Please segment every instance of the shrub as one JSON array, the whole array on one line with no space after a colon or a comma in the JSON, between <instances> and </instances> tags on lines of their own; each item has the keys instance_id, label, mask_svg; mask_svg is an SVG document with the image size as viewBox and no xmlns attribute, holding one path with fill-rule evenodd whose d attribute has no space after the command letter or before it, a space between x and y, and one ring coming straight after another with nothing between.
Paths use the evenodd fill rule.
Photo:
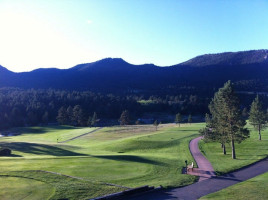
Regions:
<instances>
[{"instance_id":1,"label":"shrub","mask_svg":"<svg viewBox=\"0 0 268 200\"><path fill-rule=\"evenodd\" d=\"M1 148L0 151L0 156L10 156L11 154L11 149L7 148Z\"/></svg>"}]
</instances>

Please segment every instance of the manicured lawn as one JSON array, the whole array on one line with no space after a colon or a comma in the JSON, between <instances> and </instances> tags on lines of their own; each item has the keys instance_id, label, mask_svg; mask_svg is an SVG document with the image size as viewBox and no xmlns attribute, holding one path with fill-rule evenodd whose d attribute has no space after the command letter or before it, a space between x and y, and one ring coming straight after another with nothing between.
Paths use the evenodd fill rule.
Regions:
<instances>
[{"instance_id":1,"label":"manicured lawn","mask_svg":"<svg viewBox=\"0 0 268 200\"><path fill-rule=\"evenodd\" d=\"M196 178L192 176L181 174L182 169L185 164L184 160L194 161L189 151L188 144L191 139L197 136L198 131L204 124L181 125L183 126L169 125L160 125L158 132L152 125L116 127L105 128L85 136L69 142L61 144L56 142L57 138L62 138L67 139L93 130L89 128L75 128L66 126L52 127L38 127L17 129L16 131L23 133L19 136L0 138L0 146L6 146L13 150L13 157L0 157L0 175L16 176L32 178L50 184L55 190L53 198L85 199L85 197L90 198L123 190L123 188L108 186L102 183L111 183L129 187L135 187L145 185L171 187L175 187L190 184L194 182ZM62 179L62 176L56 175L52 176L42 172L36 172L32 170L45 170L83 178L87 179L88 181L74 179L75 184L70 181L59 181L55 186L54 180ZM68 198L65 194L68 187L70 192Z\"/></svg>"},{"instance_id":2,"label":"manicured lawn","mask_svg":"<svg viewBox=\"0 0 268 200\"><path fill-rule=\"evenodd\" d=\"M229 172L238 169L242 167L253 163L268 156L268 129L264 130L262 134L262 141L259 141L257 131L253 130L251 126L247 126L250 128L251 132L250 138L240 144L236 144L237 159L233 160L231 157L231 147L227 145L227 155L223 155L221 147L219 143L204 143L202 140L199 145L204 154L209 160L212 164L215 170L220 174ZM206 196L200 199L235 199L233 200L242 199L268 199L268 194L267 190L268 182L268 173L264 174L244 182L235 185L227 188L215 193Z\"/></svg>"},{"instance_id":3,"label":"manicured lawn","mask_svg":"<svg viewBox=\"0 0 268 200\"><path fill-rule=\"evenodd\" d=\"M0 188L0 194L1 200L21 199L34 200L40 200L49 199L49 197L53 196L54 192L54 188L50 185L43 182L25 178L12 177L4 176L0 176L0 183L1 181Z\"/></svg>"},{"instance_id":4,"label":"manicured lawn","mask_svg":"<svg viewBox=\"0 0 268 200\"><path fill-rule=\"evenodd\" d=\"M17 133L22 134L18 137L15 137L11 139L14 141L25 141L29 142L34 141L49 143L56 143L58 138L58 142L64 141L72 138L82 134L88 132L95 130L97 128L77 128L70 126L45 126L41 127L35 127L15 128L10 130L11 133Z\"/></svg>"},{"instance_id":5,"label":"manicured lawn","mask_svg":"<svg viewBox=\"0 0 268 200\"><path fill-rule=\"evenodd\" d=\"M10 200L17 199L31 199L35 200L40 199L40 200L49 199L86 199L89 197L96 197L101 196L106 194L118 192L125 189L119 187L106 185L102 183L95 182L75 179L64 176L48 173L37 171L16 171L14 172L1 173L0 178L2 184L0 193L0 199L6 199Z\"/></svg>"},{"instance_id":6,"label":"manicured lawn","mask_svg":"<svg viewBox=\"0 0 268 200\"><path fill-rule=\"evenodd\" d=\"M231 157L231 146L227 144L227 155L223 155L221 145L218 143L204 143L202 140L199 144L200 149L212 164L214 168L214 170L220 174L229 172L238 169L242 167L253 163L268 156L268 129L264 130L262 134L262 141L259 141L257 131L253 130L251 126L249 126L251 133L250 138L240 144L235 144L236 148L237 159L233 160Z\"/></svg>"},{"instance_id":7,"label":"manicured lawn","mask_svg":"<svg viewBox=\"0 0 268 200\"><path fill-rule=\"evenodd\" d=\"M264 199L268 199L268 192L267 188L268 184L268 172L264 174L251 179L246 181L227 188L215 193L210 194L201 198L203 200L207 199L220 200L243 200L247 199L254 200Z\"/></svg>"}]
</instances>

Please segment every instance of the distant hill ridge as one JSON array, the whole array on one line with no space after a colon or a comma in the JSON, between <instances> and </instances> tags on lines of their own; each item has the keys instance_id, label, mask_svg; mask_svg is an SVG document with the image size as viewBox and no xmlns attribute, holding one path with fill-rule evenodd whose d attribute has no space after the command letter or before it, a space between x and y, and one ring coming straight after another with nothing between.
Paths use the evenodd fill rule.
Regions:
<instances>
[{"instance_id":1,"label":"distant hill ridge","mask_svg":"<svg viewBox=\"0 0 268 200\"><path fill-rule=\"evenodd\" d=\"M218 87L228 80L231 80L237 83L239 89L268 91L268 63L267 59L268 55L268 50L250 50L252 51L229 52L214 54L207 54L198 56L180 64L167 67L159 67L153 64L135 65L129 63L120 58L108 58L90 63L80 64L68 69L57 69L53 68L43 69L37 69L30 72L14 73L1 66L0 67L0 87L38 88L47 89L49 88L71 90L91 90L101 92L111 92L126 93L146 91L152 93L159 93L180 92L181 88L190 87L211 89L211 87Z\"/></svg>"},{"instance_id":2,"label":"distant hill ridge","mask_svg":"<svg viewBox=\"0 0 268 200\"><path fill-rule=\"evenodd\" d=\"M199 66L220 65L230 65L249 64L267 62L268 52L268 50L251 50L249 51L229 52L214 54L207 54L199 56L196 57L180 64L184 65Z\"/></svg>"}]
</instances>

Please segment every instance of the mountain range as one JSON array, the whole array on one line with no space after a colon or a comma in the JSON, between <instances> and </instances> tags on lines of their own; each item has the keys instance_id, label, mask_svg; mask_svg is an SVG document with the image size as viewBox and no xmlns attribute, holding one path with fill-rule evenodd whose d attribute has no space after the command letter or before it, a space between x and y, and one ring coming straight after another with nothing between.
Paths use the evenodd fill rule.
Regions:
<instances>
[{"instance_id":1,"label":"mountain range","mask_svg":"<svg viewBox=\"0 0 268 200\"><path fill-rule=\"evenodd\" d=\"M50 88L68 90L89 90L97 92L114 93L124 94L129 93L168 94L191 90L197 93L205 90L208 91L220 87L228 80L233 81L238 89L244 91L255 91L268 92L268 50L250 50L252 51L231 52L201 55L179 64L171 66L161 67L152 64L136 65L131 64L120 58L108 58L98 61L92 63L80 64L68 69L64 69L48 68L38 69L28 72L15 73L1 66L0 67L0 87L10 87L44 89Z\"/></svg>"}]
</instances>

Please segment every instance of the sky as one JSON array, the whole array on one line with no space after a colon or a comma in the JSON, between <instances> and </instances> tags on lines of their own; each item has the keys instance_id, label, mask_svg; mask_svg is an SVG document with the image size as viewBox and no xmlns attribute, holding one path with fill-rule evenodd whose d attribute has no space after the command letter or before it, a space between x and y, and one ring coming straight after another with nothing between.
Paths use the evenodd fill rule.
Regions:
<instances>
[{"instance_id":1,"label":"sky","mask_svg":"<svg viewBox=\"0 0 268 200\"><path fill-rule=\"evenodd\" d=\"M92 62L109 57L122 58L129 63L136 64L152 63L159 66L168 66L180 63L199 55L211 53L217 53L229 51L239 51L268 48L268 0L216 0L111 0L0 0L0 64L13 72L30 71L37 68L69 68L78 64Z\"/></svg>"}]
</instances>

